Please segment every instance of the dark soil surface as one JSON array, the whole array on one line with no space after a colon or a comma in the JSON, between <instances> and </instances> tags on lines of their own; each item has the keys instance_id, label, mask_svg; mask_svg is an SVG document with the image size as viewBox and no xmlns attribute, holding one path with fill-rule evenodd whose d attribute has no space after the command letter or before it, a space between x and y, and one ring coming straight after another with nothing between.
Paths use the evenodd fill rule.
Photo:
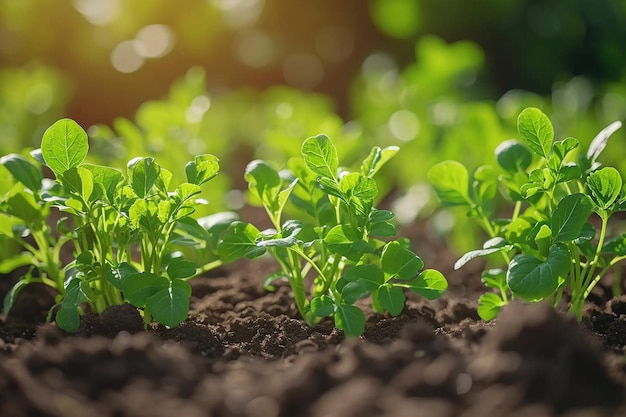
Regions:
<instances>
[{"instance_id":1,"label":"dark soil surface","mask_svg":"<svg viewBox=\"0 0 626 417\"><path fill-rule=\"evenodd\" d=\"M476 300L481 292L479 260L468 265L461 271L450 271L455 258L439 246L416 247L428 266L440 269L450 280L450 289L442 299L430 302L412 295L400 317L369 315L366 332L360 339L348 340L327 321L311 329L299 319L286 284L278 284L275 293L263 291L262 282L274 264L239 262L193 281L192 313L184 324L171 330L157 325L145 331L137 311L128 305L109 309L100 316L86 315L77 335L68 335L44 320L55 295L35 284L22 293L9 317L0 317L0 416L110 417L199 417L222 416L261 417L356 417L387 416L462 417L626 416L626 366L624 348L626 341L626 298L612 298L600 289L593 296L581 324L543 304L510 304L494 322L483 323L476 314ZM0 293L8 289L12 277L0 277Z\"/></svg>"}]
</instances>

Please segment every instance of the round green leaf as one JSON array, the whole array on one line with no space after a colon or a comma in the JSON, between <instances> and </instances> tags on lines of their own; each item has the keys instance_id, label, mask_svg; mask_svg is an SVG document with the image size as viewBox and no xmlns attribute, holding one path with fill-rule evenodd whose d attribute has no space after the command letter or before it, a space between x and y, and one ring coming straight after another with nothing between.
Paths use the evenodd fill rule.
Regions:
<instances>
[{"instance_id":1,"label":"round green leaf","mask_svg":"<svg viewBox=\"0 0 626 417\"><path fill-rule=\"evenodd\" d=\"M311 301L311 311L315 316L322 317L328 317L334 314L334 303L332 299L325 295L321 295L323 296L313 298Z\"/></svg>"},{"instance_id":2,"label":"round green leaf","mask_svg":"<svg viewBox=\"0 0 626 417\"><path fill-rule=\"evenodd\" d=\"M540 110L536 108L527 108L520 113L517 123L518 131L523 141L530 150L541 157L548 158L554 137L554 129L548 117Z\"/></svg>"},{"instance_id":3,"label":"round green leaf","mask_svg":"<svg viewBox=\"0 0 626 417\"><path fill-rule=\"evenodd\" d=\"M189 307L191 288L188 283L179 280L171 281L171 286L162 289L147 299L146 306L152 315L158 322L170 327L175 327L186 319L189 312Z\"/></svg>"},{"instance_id":4,"label":"round green leaf","mask_svg":"<svg viewBox=\"0 0 626 417\"><path fill-rule=\"evenodd\" d=\"M362 265L357 265L350 268L344 275L344 280L351 282L356 282L368 291L375 291L383 284L384 280L383 272L376 266L371 264L366 264Z\"/></svg>"},{"instance_id":5,"label":"round green leaf","mask_svg":"<svg viewBox=\"0 0 626 417\"><path fill-rule=\"evenodd\" d=\"M401 288L393 286L389 284L385 284L375 293L378 303L387 311L393 316L398 316L403 310L406 299L403 292Z\"/></svg>"},{"instance_id":6,"label":"round green leaf","mask_svg":"<svg viewBox=\"0 0 626 417\"><path fill-rule=\"evenodd\" d=\"M161 290L169 287L169 280L163 277L159 277L154 274L146 272L140 273L132 274L123 279L122 286L125 300L137 307L142 307L146 305L149 298L151 297Z\"/></svg>"},{"instance_id":7,"label":"round green leaf","mask_svg":"<svg viewBox=\"0 0 626 417\"><path fill-rule=\"evenodd\" d=\"M61 175L68 169L79 166L84 160L88 152L88 137L85 131L74 121L70 119L61 119L48 128L44 133L41 145L42 154L46 163L57 177Z\"/></svg>"},{"instance_id":8,"label":"round green leaf","mask_svg":"<svg viewBox=\"0 0 626 417\"><path fill-rule=\"evenodd\" d=\"M440 200L443 205L451 206L462 205L470 205L471 201L468 194L469 180L469 175L466 169L461 163L454 161L443 161L433 166L428 172L428 177Z\"/></svg>"},{"instance_id":9,"label":"round green leaf","mask_svg":"<svg viewBox=\"0 0 626 417\"><path fill-rule=\"evenodd\" d=\"M365 328L366 319L364 313L356 306L345 304L337 304L334 316L335 326L339 329L343 330L346 337L350 338L352 337L356 337L362 334Z\"/></svg>"},{"instance_id":10,"label":"round green leaf","mask_svg":"<svg viewBox=\"0 0 626 417\"><path fill-rule=\"evenodd\" d=\"M550 227L553 237L553 242L568 242L577 239L580 235L583 228L592 212L592 203L589 197L580 193L564 196L559 202L550 219Z\"/></svg>"},{"instance_id":11,"label":"round green leaf","mask_svg":"<svg viewBox=\"0 0 626 417\"><path fill-rule=\"evenodd\" d=\"M411 251L405 248L397 241L392 241L385 246L381 255L381 263L383 271L390 276L405 280L415 277L424 266L423 261L415 254Z\"/></svg>"},{"instance_id":12,"label":"round green leaf","mask_svg":"<svg viewBox=\"0 0 626 417\"><path fill-rule=\"evenodd\" d=\"M322 177L337 179L338 159L336 150L330 139L325 135L322 134L306 139L302 146L301 152L307 167L316 174Z\"/></svg>"},{"instance_id":13,"label":"round green leaf","mask_svg":"<svg viewBox=\"0 0 626 417\"><path fill-rule=\"evenodd\" d=\"M608 209L615 201L619 195L622 188L622 179L620 173L614 167L606 167L590 173L587 179L587 184L592 192L594 199L598 206L604 209Z\"/></svg>"},{"instance_id":14,"label":"round green leaf","mask_svg":"<svg viewBox=\"0 0 626 417\"><path fill-rule=\"evenodd\" d=\"M18 154L10 154L0 158L0 162L4 167L8 169L15 179L22 183L26 187L33 191L37 192L41 191L43 175L40 167L37 166L25 158Z\"/></svg>"},{"instance_id":15,"label":"round green leaf","mask_svg":"<svg viewBox=\"0 0 626 417\"><path fill-rule=\"evenodd\" d=\"M495 152L498 163L505 171L512 175L518 172L526 170L530 165L532 161L532 155L524 145L513 139L502 142L496 149Z\"/></svg>"},{"instance_id":16,"label":"round green leaf","mask_svg":"<svg viewBox=\"0 0 626 417\"><path fill-rule=\"evenodd\" d=\"M406 285L410 290L417 293L430 300L440 297L448 289L448 283L442 273L433 269L425 269L413 280Z\"/></svg>"},{"instance_id":17,"label":"round green leaf","mask_svg":"<svg viewBox=\"0 0 626 417\"><path fill-rule=\"evenodd\" d=\"M266 252L265 248L258 247L256 243L256 239L260 232L254 225L244 222L234 221L223 234L217 249L219 257L225 262L231 262L244 256L250 259L260 256Z\"/></svg>"},{"instance_id":18,"label":"round green leaf","mask_svg":"<svg viewBox=\"0 0 626 417\"><path fill-rule=\"evenodd\" d=\"M509 269L507 273L507 283L513 294L522 299L528 301L538 301L553 294L557 289L561 280L565 278L569 271L570 265L570 257L568 251L556 245L551 247L547 259L543 261L527 254L522 254L515 256L509 265Z\"/></svg>"},{"instance_id":19,"label":"round green leaf","mask_svg":"<svg viewBox=\"0 0 626 417\"><path fill-rule=\"evenodd\" d=\"M477 312L481 319L487 321L496 318L499 313L501 309L505 304L501 297L494 293L488 293L481 295L478 301L479 306L478 307Z\"/></svg>"}]
</instances>

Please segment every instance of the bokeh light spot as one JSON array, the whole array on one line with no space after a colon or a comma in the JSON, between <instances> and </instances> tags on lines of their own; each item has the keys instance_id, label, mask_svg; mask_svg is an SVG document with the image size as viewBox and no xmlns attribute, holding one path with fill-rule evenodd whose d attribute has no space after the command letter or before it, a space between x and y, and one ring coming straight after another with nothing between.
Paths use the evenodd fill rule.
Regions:
<instances>
[{"instance_id":1,"label":"bokeh light spot","mask_svg":"<svg viewBox=\"0 0 626 417\"><path fill-rule=\"evenodd\" d=\"M361 71L365 77L377 75L391 71L397 71L397 66L393 59L389 55L382 53L373 53L367 57L362 64Z\"/></svg>"},{"instance_id":2,"label":"bokeh light spot","mask_svg":"<svg viewBox=\"0 0 626 417\"><path fill-rule=\"evenodd\" d=\"M374 23L381 32L392 37L399 38L406 38L416 34L421 24L420 2L413 0L376 0L371 3L371 15Z\"/></svg>"},{"instance_id":3,"label":"bokeh light spot","mask_svg":"<svg viewBox=\"0 0 626 417\"><path fill-rule=\"evenodd\" d=\"M123 73L131 73L139 69L144 64L144 59L137 51L136 40L127 40L118 44L113 50L111 54L111 63L116 70Z\"/></svg>"},{"instance_id":4,"label":"bokeh light spot","mask_svg":"<svg viewBox=\"0 0 626 417\"><path fill-rule=\"evenodd\" d=\"M239 29L253 25L257 21L263 10L265 5L264 0L212 0L212 2L222 13L225 24L233 29Z\"/></svg>"},{"instance_id":5,"label":"bokeh light spot","mask_svg":"<svg viewBox=\"0 0 626 417\"><path fill-rule=\"evenodd\" d=\"M392 134L398 139L404 141L409 141L415 138L419 132L420 124L416 115L408 110L399 110L392 115L389 120L389 128Z\"/></svg>"},{"instance_id":6,"label":"bokeh light spot","mask_svg":"<svg viewBox=\"0 0 626 417\"><path fill-rule=\"evenodd\" d=\"M276 54L276 49L275 44L271 37L259 30L250 30L242 33L237 40L235 46L237 58L246 65L253 68L259 68L264 67L270 64L275 60Z\"/></svg>"},{"instance_id":7,"label":"bokeh light spot","mask_svg":"<svg viewBox=\"0 0 626 417\"><path fill-rule=\"evenodd\" d=\"M293 87L305 89L312 89L319 85L323 78L324 74L324 68L322 63L318 57L312 54L302 54L295 54L288 57L283 64L283 74L286 82Z\"/></svg>"},{"instance_id":8,"label":"bokeh light spot","mask_svg":"<svg viewBox=\"0 0 626 417\"><path fill-rule=\"evenodd\" d=\"M293 107L290 103L286 102L282 102L277 105L275 111L277 116L283 119L289 119L293 114Z\"/></svg>"},{"instance_id":9,"label":"bokeh light spot","mask_svg":"<svg viewBox=\"0 0 626 417\"><path fill-rule=\"evenodd\" d=\"M32 86L27 93L26 98L26 105L29 110L30 111L35 114L42 114L48 110L52 104L53 100L53 91L50 85L44 83L40 83Z\"/></svg>"},{"instance_id":10,"label":"bokeh light spot","mask_svg":"<svg viewBox=\"0 0 626 417\"><path fill-rule=\"evenodd\" d=\"M203 118L206 112L210 108L211 102L209 97L204 95L193 98L191 105L188 108L185 115L188 122L193 123L199 123Z\"/></svg>"},{"instance_id":11,"label":"bokeh light spot","mask_svg":"<svg viewBox=\"0 0 626 417\"><path fill-rule=\"evenodd\" d=\"M164 56L171 51L174 43L174 38L172 30L168 26L161 24L153 24L144 27L137 32L135 46L137 49L138 54L146 58L159 58Z\"/></svg>"},{"instance_id":12,"label":"bokeh light spot","mask_svg":"<svg viewBox=\"0 0 626 417\"><path fill-rule=\"evenodd\" d=\"M120 0L74 0L74 8L85 17L86 20L95 25L104 25L110 23L117 18L120 10Z\"/></svg>"}]
</instances>

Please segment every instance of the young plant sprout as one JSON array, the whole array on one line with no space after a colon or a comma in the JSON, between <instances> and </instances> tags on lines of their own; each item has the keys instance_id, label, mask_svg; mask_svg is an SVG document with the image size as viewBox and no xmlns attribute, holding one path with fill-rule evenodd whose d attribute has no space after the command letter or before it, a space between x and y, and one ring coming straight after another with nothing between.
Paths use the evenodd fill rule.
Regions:
<instances>
[{"instance_id":1,"label":"young plant sprout","mask_svg":"<svg viewBox=\"0 0 626 417\"><path fill-rule=\"evenodd\" d=\"M409 289L429 299L438 298L447 288L447 282L440 272L424 268L423 260L411 251L407 239L388 240L396 235L392 211L375 209L373 203L378 191L374 175L399 149L395 147L373 148L357 172L351 172L340 168L337 152L331 140L325 134L306 139L302 146L302 158L289 159L286 170L279 171L267 162L260 160L251 161L244 172L250 193L262 204L273 227L262 231L252 224L244 222L234 222L222 236L218 249L221 258L227 262L241 257L256 258L267 252L278 262L281 271L268 277L267 283L284 276L289 282L298 310L307 323L313 325L323 317L332 316L336 326L349 337L359 336L365 330L365 314L355 303L370 294L373 309L380 313L386 311L395 316L401 314L405 301L404 289ZM287 203L296 216L286 220L282 219ZM307 277L312 279L311 289L307 289Z\"/></svg>"},{"instance_id":2,"label":"young plant sprout","mask_svg":"<svg viewBox=\"0 0 626 417\"><path fill-rule=\"evenodd\" d=\"M187 281L199 273L222 264L219 260L201 268L177 255L176 245L191 245L212 240L210 233L191 217L199 202L200 186L217 175L219 168L218 159L212 155L198 155L185 168L187 182L178 185L173 191L169 191L172 174L149 157L135 158L128 163L126 176L116 169L84 163L88 150L88 136L77 123L69 119L62 119L52 125L44 134L40 150L34 151L32 161L18 155L9 155L0 160L16 180L15 188L1 201L0 231L17 240L31 255L22 256L38 268L38 277L30 271L14 287L5 298L4 311L8 313L17 295L24 286L31 282L42 282L58 290L56 321L61 328L70 331L78 330L82 304L87 303L94 312L102 312L106 307L127 302L141 309L146 323L154 319L168 326L175 326L187 318L191 288ZM58 222L59 238L45 222L52 206L69 216ZM62 268L59 255L62 246L69 242L74 244L75 260ZM51 185L44 180L41 169L36 160L50 169L57 180ZM28 243L21 237L29 233L33 236L35 244Z\"/></svg>"},{"instance_id":3,"label":"young plant sprout","mask_svg":"<svg viewBox=\"0 0 626 417\"><path fill-rule=\"evenodd\" d=\"M501 172L490 166L481 166L470 175L461 162L445 161L433 166L429 173L429 178L442 204L446 206L459 206L465 208L468 216L475 219L490 236L482 248L468 252L457 261L454 268L459 268L476 257L499 254L506 267L485 270L482 277L484 285L494 290L480 296L478 312L483 319L491 320L513 297L528 301L549 300L556 308L566 293L569 297L569 312L580 320L583 314L584 302L595 286L611 267L626 258L626 234L608 236L608 221L614 213L626 210L626 199L620 174L614 167L602 167L597 159L606 146L609 136L622 126L620 122L615 122L600 132L592 142L586 152L578 155L579 141L571 137L555 142L553 126L547 116L537 108L527 108L518 116L517 127L522 142L509 139L496 148L496 156ZM499 185L511 207L509 218L496 217L496 203ZM621 291L621 281L616 277L615 291Z\"/></svg>"}]
</instances>

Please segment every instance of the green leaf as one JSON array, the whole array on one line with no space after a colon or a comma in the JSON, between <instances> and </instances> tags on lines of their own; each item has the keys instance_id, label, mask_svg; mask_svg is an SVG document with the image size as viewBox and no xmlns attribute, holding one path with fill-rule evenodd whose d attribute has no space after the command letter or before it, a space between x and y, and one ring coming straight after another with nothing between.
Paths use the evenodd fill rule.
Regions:
<instances>
[{"instance_id":1,"label":"green leaf","mask_svg":"<svg viewBox=\"0 0 626 417\"><path fill-rule=\"evenodd\" d=\"M103 194L106 198L106 201L111 204L115 201L115 197L121 184L124 179L122 173L116 169L110 167L104 166L86 164L82 166L91 172L91 173L95 186L101 189Z\"/></svg>"},{"instance_id":2,"label":"green leaf","mask_svg":"<svg viewBox=\"0 0 626 417\"><path fill-rule=\"evenodd\" d=\"M488 321L496 318L500 311L502 307L506 304L501 297L494 293L487 293L480 296L478 302L479 305L477 310L479 317L483 320Z\"/></svg>"},{"instance_id":3,"label":"green leaf","mask_svg":"<svg viewBox=\"0 0 626 417\"><path fill-rule=\"evenodd\" d=\"M495 152L498 163L507 173L514 175L519 172L525 172L532 162L532 155L524 145L513 139L502 142L496 149Z\"/></svg>"},{"instance_id":4,"label":"green leaf","mask_svg":"<svg viewBox=\"0 0 626 417\"><path fill-rule=\"evenodd\" d=\"M329 297L325 295L321 295L320 297L316 297L311 300L311 311L315 316L320 317L328 317L334 315L334 304L333 300Z\"/></svg>"},{"instance_id":5,"label":"green leaf","mask_svg":"<svg viewBox=\"0 0 626 417\"><path fill-rule=\"evenodd\" d=\"M162 289L169 287L169 280L164 277L160 277L154 274L145 272L128 275L122 282L122 286L125 300L137 307L144 307L148 301L148 299L154 295Z\"/></svg>"},{"instance_id":6,"label":"green leaf","mask_svg":"<svg viewBox=\"0 0 626 417\"><path fill-rule=\"evenodd\" d=\"M544 261L527 254L522 254L515 256L509 265L509 269L507 275L507 283L513 294L522 299L528 301L539 301L553 294L568 273L570 268L570 260L569 251L556 245L554 245L550 248L548 258Z\"/></svg>"},{"instance_id":7,"label":"green leaf","mask_svg":"<svg viewBox=\"0 0 626 417\"><path fill-rule=\"evenodd\" d=\"M85 131L74 121L70 119L61 119L48 128L43 135L41 146L41 151L47 165L54 173L58 177L71 168L78 167L84 160L88 152L88 137Z\"/></svg>"},{"instance_id":8,"label":"green leaf","mask_svg":"<svg viewBox=\"0 0 626 417\"><path fill-rule=\"evenodd\" d=\"M408 249L404 248L398 241L393 241L386 244L381 255L381 263L383 271L390 276L405 280L415 277L423 267L424 264L421 258Z\"/></svg>"},{"instance_id":9,"label":"green leaf","mask_svg":"<svg viewBox=\"0 0 626 417\"><path fill-rule=\"evenodd\" d=\"M569 137L561 141L558 141L553 144L553 151L555 155L558 159L559 165L563 161L570 152L575 149L579 146L579 141L573 137Z\"/></svg>"},{"instance_id":10,"label":"green leaf","mask_svg":"<svg viewBox=\"0 0 626 417\"><path fill-rule=\"evenodd\" d=\"M170 327L174 327L178 325L187 318L189 311L191 288L188 283L180 280L173 280L167 288L163 288L147 299L146 306L154 318L160 323Z\"/></svg>"},{"instance_id":11,"label":"green leaf","mask_svg":"<svg viewBox=\"0 0 626 417\"><path fill-rule=\"evenodd\" d=\"M260 256L265 253L265 248L258 247L256 240L260 233L258 229L251 224L239 221L234 221L223 234L218 245L218 256L225 262L231 262L244 256L250 259Z\"/></svg>"},{"instance_id":12,"label":"green leaf","mask_svg":"<svg viewBox=\"0 0 626 417\"><path fill-rule=\"evenodd\" d=\"M395 217L394 213L388 210L381 210L373 208L369 215L369 218L370 222L374 223L383 222L387 222L393 220Z\"/></svg>"},{"instance_id":13,"label":"green leaf","mask_svg":"<svg viewBox=\"0 0 626 417\"><path fill-rule=\"evenodd\" d=\"M23 220L30 228L33 225L41 223L44 219L43 217L45 213L43 207L39 206L35 200L34 196L30 193L20 193L12 196L7 199L6 202L5 212L18 218Z\"/></svg>"},{"instance_id":14,"label":"green leaf","mask_svg":"<svg viewBox=\"0 0 626 417\"><path fill-rule=\"evenodd\" d=\"M591 214L593 205L589 197L580 193L564 196L559 202L551 217L549 225L553 235L553 242L567 242L572 241L579 236L583 227Z\"/></svg>"},{"instance_id":15,"label":"green leaf","mask_svg":"<svg viewBox=\"0 0 626 417\"><path fill-rule=\"evenodd\" d=\"M462 205L471 205L471 201L468 194L469 180L469 175L466 169L461 163L454 161L443 161L433 166L428 172L428 177L440 200L443 205L451 206Z\"/></svg>"},{"instance_id":16,"label":"green leaf","mask_svg":"<svg viewBox=\"0 0 626 417\"><path fill-rule=\"evenodd\" d=\"M539 251L543 255L547 255L549 248L553 242L552 235L552 230L546 224L542 224L534 238L534 241Z\"/></svg>"},{"instance_id":17,"label":"green leaf","mask_svg":"<svg viewBox=\"0 0 626 417\"><path fill-rule=\"evenodd\" d=\"M355 265L348 269L344 275L344 279L349 282L355 282L368 291L372 292L378 289L384 282L384 275L380 268L371 264L365 264L361 265Z\"/></svg>"},{"instance_id":18,"label":"green leaf","mask_svg":"<svg viewBox=\"0 0 626 417\"><path fill-rule=\"evenodd\" d=\"M13 228L14 222L12 218L0 212L0 235L4 235L9 237L13 237L14 235Z\"/></svg>"},{"instance_id":19,"label":"green leaf","mask_svg":"<svg viewBox=\"0 0 626 417\"><path fill-rule=\"evenodd\" d=\"M341 255L354 262L358 262L364 253L372 252L372 248L358 236L354 228L347 225L336 225L327 233L323 240L324 244L332 251Z\"/></svg>"},{"instance_id":20,"label":"green leaf","mask_svg":"<svg viewBox=\"0 0 626 417\"><path fill-rule=\"evenodd\" d=\"M547 159L549 157L550 151L554 137L554 129L548 117L540 110L536 108L527 108L520 113L517 123L518 131L523 141L532 152Z\"/></svg>"},{"instance_id":21,"label":"green leaf","mask_svg":"<svg viewBox=\"0 0 626 417\"><path fill-rule=\"evenodd\" d=\"M196 267L194 263L183 259L176 259L167 265L166 270L168 275L171 280L188 278L193 277L196 273Z\"/></svg>"},{"instance_id":22,"label":"green leaf","mask_svg":"<svg viewBox=\"0 0 626 417\"><path fill-rule=\"evenodd\" d=\"M377 291L376 296L378 303L387 311L394 317L399 315L403 310L406 299L403 292L401 288L393 286L389 284L385 284Z\"/></svg>"},{"instance_id":23,"label":"green leaf","mask_svg":"<svg viewBox=\"0 0 626 417\"><path fill-rule=\"evenodd\" d=\"M16 269L22 266L32 265L37 262L34 256L29 252L23 252L0 260L0 274L8 274L12 272Z\"/></svg>"},{"instance_id":24,"label":"green leaf","mask_svg":"<svg viewBox=\"0 0 626 417\"><path fill-rule=\"evenodd\" d=\"M363 332L365 328L365 323L366 319L364 313L356 306L345 304L337 304L334 316L335 322L335 326L339 329L343 330L346 337L349 338L360 336Z\"/></svg>"},{"instance_id":25,"label":"green leaf","mask_svg":"<svg viewBox=\"0 0 626 417\"><path fill-rule=\"evenodd\" d=\"M220 168L219 164L219 160L216 156L208 154L194 156L194 160L187 163L185 167L185 171L188 182L196 185L200 185L214 178L218 173Z\"/></svg>"},{"instance_id":26,"label":"green leaf","mask_svg":"<svg viewBox=\"0 0 626 417\"><path fill-rule=\"evenodd\" d=\"M360 172L363 176L371 178L377 173L379 169L399 151L399 147L395 146L390 146L383 149L377 146L373 147L368 156L363 162L361 166Z\"/></svg>"},{"instance_id":27,"label":"green leaf","mask_svg":"<svg viewBox=\"0 0 626 417\"><path fill-rule=\"evenodd\" d=\"M302 222L298 220L288 220L282 227L281 237L271 239L267 240L258 241L257 244L258 247L290 247L302 243L302 241L297 237L302 229Z\"/></svg>"},{"instance_id":28,"label":"green leaf","mask_svg":"<svg viewBox=\"0 0 626 417\"><path fill-rule=\"evenodd\" d=\"M138 157L130 160L127 166L130 184L133 190L138 197L143 198L149 196L152 189L159 178L161 168L154 160L154 158L148 157L144 158Z\"/></svg>"},{"instance_id":29,"label":"green leaf","mask_svg":"<svg viewBox=\"0 0 626 417\"><path fill-rule=\"evenodd\" d=\"M482 272L481 277L481 282L489 288L498 289L506 287L506 271L502 269L497 268L495 269L489 269Z\"/></svg>"},{"instance_id":30,"label":"green leaf","mask_svg":"<svg viewBox=\"0 0 626 417\"><path fill-rule=\"evenodd\" d=\"M353 197L363 200L368 201L374 200L378 192L375 179L365 177L358 173L350 173L343 176L339 182L339 188L344 196Z\"/></svg>"},{"instance_id":31,"label":"green leaf","mask_svg":"<svg viewBox=\"0 0 626 417\"><path fill-rule=\"evenodd\" d=\"M419 294L429 300L433 300L441 296L447 290L448 286L447 281L441 272L433 269L425 269L413 280L407 283L406 287L412 291Z\"/></svg>"},{"instance_id":32,"label":"green leaf","mask_svg":"<svg viewBox=\"0 0 626 417\"><path fill-rule=\"evenodd\" d=\"M82 167L73 167L63 173L61 181L64 187L69 191L80 196L83 201L89 201L93 191L94 185L93 177L90 171Z\"/></svg>"},{"instance_id":33,"label":"green leaf","mask_svg":"<svg viewBox=\"0 0 626 417\"><path fill-rule=\"evenodd\" d=\"M15 283L11 289L5 296L3 302L3 310L5 317L9 315L11 309L17 297L23 288L27 286L31 281L28 279L21 279L16 283Z\"/></svg>"},{"instance_id":34,"label":"green leaf","mask_svg":"<svg viewBox=\"0 0 626 417\"><path fill-rule=\"evenodd\" d=\"M250 191L265 204L267 205L275 201L280 191L282 181L277 171L269 164L262 160L252 160L246 167L244 177L248 184Z\"/></svg>"},{"instance_id":35,"label":"green leaf","mask_svg":"<svg viewBox=\"0 0 626 417\"><path fill-rule=\"evenodd\" d=\"M623 233L606 241L602 249L602 252L617 256L626 256L626 233Z\"/></svg>"},{"instance_id":36,"label":"green leaf","mask_svg":"<svg viewBox=\"0 0 626 417\"><path fill-rule=\"evenodd\" d=\"M341 288L341 298L345 303L349 304L353 304L358 300L368 295L369 291L362 287L359 283L355 282L346 282Z\"/></svg>"},{"instance_id":37,"label":"green leaf","mask_svg":"<svg viewBox=\"0 0 626 417\"><path fill-rule=\"evenodd\" d=\"M32 163L27 159L17 154L10 154L0 158L0 163L12 174L15 179L31 190L37 193L41 192L43 176L41 168Z\"/></svg>"},{"instance_id":38,"label":"green leaf","mask_svg":"<svg viewBox=\"0 0 626 417\"><path fill-rule=\"evenodd\" d=\"M600 208L607 210L613 205L620 193L622 188L622 179L620 173L614 167L606 167L590 173L587 179L587 184L592 192L593 198Z\"/></svg>"},{"instance_id":39,"label":"green leaf","mask_svg":"<svg viewBox=\"0 0 626 417\"><path fill-rule=\"evenodd\" d=\"M326 178L337 179L338 159L336 150L332 142L327 136L321 134L305 140L302 146L301 153L308 168L316 174Z\"/></svg>"},{"instance_id":40,"label":"green leaf","mask_svg":"<svg viewBox=\"0 0 626 417\"><path fill-rule=\"evenodd\" d=\"M61 309L56 314L55 320L60 327L65 330L73 333L78 330L80 323L80 316L78 312L80 304L89 299L82 287L81 279L76 278L73 279L67 284L65 296L63 300Z\"/></svg>"},{"instance_id":41,"label":"green leaf","mask_svg":"<svg viewBox=\"0 0 626 417\"><path fill-rule=\"evenodd\" d=\"M501 252L507 252L513 249L513 245L507 243L507 241L499 237L495 237L485 242L482 249L473 250L464 254L460 259L458 259L454 265L454 269L456 270L460 268L470 261L475 258L489 255L494 253Z\"/></svg>"},{"instance_id":42,"label":"green leaf","mask_svg":"<svg viewBox=\"0 0 626 417\"><path fill-rule=\"evenodd\" d=\"M117 289L122 290L123 288L123 283L126 278L131 275L138 274L139 272L136 268L127 262L123 262L118 265L114 266L107 264L107 273L106 271L107 281L110 283Z\"/></svg>"},{"instance_id":43,"label":"green leaf","mask_svg":"<svg viewBox=\"0 0 626 417\"><path fill-rule=\"evenodd\" d=\"M56 314L55 319L56 322L59 327L64 330L71 333L75 333L78 331L80 324L80 316L78 312L78 307L67 306L62 306Z\"/></svg>"},{"instance_id":44,"label":"green leaf","mask_svg":"<svg viewBox=\"0 0 626 417\"><path fill-rule=\"evenodd\" d=\"M578 179L581 177L582 173L580 167L574 163L568 163L560 168L558 172L557 182L565 182Z\"/></svg>"},{"instance_id":45,"label":"green leaf","mask_svg":"<svg viewBox=\"0 0 626 417\"><path fill-rule=\"evenodd\" d=\"M370 224L368 228L368 232L369 236L386 237L392 237L397 234L397 230L395 225L391 223L387 222L378 222Z\"/></svg>"}]
</instances>

